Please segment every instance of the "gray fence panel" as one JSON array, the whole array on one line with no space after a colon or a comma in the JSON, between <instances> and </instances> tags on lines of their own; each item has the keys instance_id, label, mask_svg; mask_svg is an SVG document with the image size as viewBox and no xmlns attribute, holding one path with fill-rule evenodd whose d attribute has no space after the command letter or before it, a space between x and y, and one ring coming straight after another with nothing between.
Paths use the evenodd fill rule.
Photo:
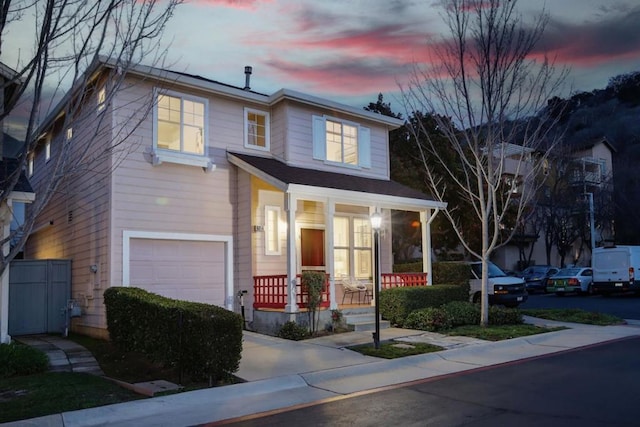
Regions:
<instances>
[{"instance_id":1,"label":"gray fence panel","mask_svg":"<svg viewBox=\"0 0 640 427\"><path fill-rule=\"evenodd\" d=\"M66 319L66 307L71 295L71 263L66 260L49 260L48 294L48 326L47 333L59 333L64 330Z\"/></svg>"},{"instance_id":2,"label":"gray fence panel","mask_svg":"<svg viewBox=\"0 0 640 427\"><path fill-rule=\"evenodd\" d=\"M64 331L66 317L64 311L67 302L71 294L71 260L13 260L10 265L9 288L9 322L8 326L10 335L23 335L45 333L60 333Z\"/></svg>"}]
</instances>

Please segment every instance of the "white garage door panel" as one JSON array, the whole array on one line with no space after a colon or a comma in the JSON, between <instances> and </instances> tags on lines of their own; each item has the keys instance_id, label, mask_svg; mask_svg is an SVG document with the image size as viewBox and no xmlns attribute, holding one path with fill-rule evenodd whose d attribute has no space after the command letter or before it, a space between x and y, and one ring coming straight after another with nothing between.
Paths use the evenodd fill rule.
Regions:
<instances>
[{"instance_id":1,"label":"white garage door panel","mask_svg":"<svg viewBox=\"0 0 640 427\"><path fill-rule=\"evenodd\" d=\"M225 294L225 244L221 242L211 242L168 240L144 239L132 238L130 242L130 284L170 298L214 304L220 306L224 306Z\"/></svg>"}]
</instances>

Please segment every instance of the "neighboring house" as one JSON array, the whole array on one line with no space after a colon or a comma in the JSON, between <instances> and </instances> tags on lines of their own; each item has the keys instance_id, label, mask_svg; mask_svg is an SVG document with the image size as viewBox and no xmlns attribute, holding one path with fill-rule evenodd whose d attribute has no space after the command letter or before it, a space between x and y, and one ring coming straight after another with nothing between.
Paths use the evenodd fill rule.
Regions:
<instances>
[{"instance_id":1,"label":"neighboring house","mask_svg":"<svg viewBox=\"0 0 640 427\"><path fill-rule=\"evenodd\" d=\"M284 88L270 95L251 91L249 66L244 89L196 76L141 66L128 70L120 89L108 97L110 77L121 71L104 60L89 68L87 79L95 83L84 94L83 108L71 117L64 116L65 103L80 96L71 92L43 127L42 142L33 154L30 168L35 189L44 185L61 146L70 147L72 163L103 154L104 146L113 149L93 168L62 183L36 223L25 250L26 258L72 258L72 297L82 305L82 316L73 322L73 331L96 336L107 336L103 291L110 286L136 286L173 298L211 303L239 312L238 296L246 290L247 320L257 327L274 310L293 320L304 304L298 276L306 269L327 272L329 279L322 306L338 309L341 294L340 277L353 277L371 281L374 263L370 214L382 212L380 272L392 273L390 210L419 211L422 221L422 254L431 254L429 224L438 210L447 207L418 192L389 180L388 132L402 125L402 121ZM431 270L431 258L424 256L425 273ZM121 135L132 133L123 143Z\"/></svg>"},{"instance_id":2,"label":"neighboring house","mask_svg":"<svg viewBox=\"0 0 640 427\"><path fill-rule=\"evenodd\" d=\"M548 184L539 190L547 193L554 180L560 180L565 192L575 197L576 201L570 214L580 224L571 224L573 228L583 226L590 232L590 218L580 216L591 203L594 220L593 230L596 246L600 246L614 237L612 204L610 198L613 193L613 170L612 155L616 149L604 138L599 138L571 148L568 158L559 160L550 159L545 162L549 165L542 170L547 176ZM547 258L543 230L532 230L529 228L517 233L509 244L496 253L493 261L507 269L520 271L518 245L523 246L528 255L530 246L534 244L530 264L547 264ZM590 266L590 246L578 237L572 246L565 262L571 264L576 258L580 265ZM560 266L561 260L555 243L551 252L550 264ZM548 208L540 204L536 209L540 211ZM567 202L564 200L556 200L552 203Z\"/></svg>"},{"instance_id":3,"label":"neighboring house","mask_svg":"<svg viewBox=\"0 0 640 427\"><path fill-rule=\"evenodd\" d=\"M35 199L35 195L17 159L20 152L19 148L22 144L17 140L0 132L0 233L1 239L4 243L1 248L4 257L8 256L12 247L12 237L21 223L24 219L24 204L30 203ZM8 333L9 305L9 269L7 266L0 277L0 343L6 343L10 341L10 337ZM16 72L0 62L0 80L3 90L0 91L0 108L5 109L5 100L9 98L21 83L16 77Z\"/></svg>"}]
</instances>

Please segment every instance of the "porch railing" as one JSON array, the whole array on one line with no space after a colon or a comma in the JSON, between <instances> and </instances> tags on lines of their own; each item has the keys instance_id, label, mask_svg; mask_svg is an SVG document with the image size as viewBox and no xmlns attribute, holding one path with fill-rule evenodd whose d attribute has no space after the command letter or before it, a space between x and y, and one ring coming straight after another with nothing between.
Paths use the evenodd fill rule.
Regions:
<instances>
[{"instance_id":1,"label":"porch railing","mask_svg":"<svg viewBox=\"0 0 640 427\"><path fill-rule=\"evenodd\" d=\"M254 300L253 307L257 309L263 308L280 309L284 309L288 301L288 297L287 274L283 275L254 276ZM308 293L303 291L301 284L301 275L296 275L296 302L300 308L307 308ZM327 273L325 281L325 285L321 294L321 300L320 307L325 308L330 306L330 297L329 276Z\"/></svg>"},{"instance_id":2,"label":"porch railing","mask_svg":"<svg viewBox=\"0 0 640 427\"><path fill-rule=\"evenodd\" d=\"M381 276L381 288L386 289L398 287L406 287L427 286L427 273L383 273Z\"/></svg>"}]
</instances>

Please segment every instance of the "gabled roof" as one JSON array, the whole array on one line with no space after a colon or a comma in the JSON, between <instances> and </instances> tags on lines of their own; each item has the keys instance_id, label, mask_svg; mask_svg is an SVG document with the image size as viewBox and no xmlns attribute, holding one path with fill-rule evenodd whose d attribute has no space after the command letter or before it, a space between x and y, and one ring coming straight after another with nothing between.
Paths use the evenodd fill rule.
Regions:
<instances>
[{"instance_id":1,"label":"gabled roof","mask_svg":"<svg viewBox=\"0 0 640 427\"><path fill-rule=\"evenodd\" d=\"M390 207L395 204L397 209L404 205L422 209L446 208L446 204L432 200L429 196L391 180L384 180L291 166L273 158L254 156L242 153L228 152L229 161L244 170L268 182L284 192L290 192L294 189L301 189L330 197L330 193L335 189L334 196L348 198L357 203L365 199L371 201L379 201L381 206Z\"/></svg>"},{"instance_id":2,"label":"gabled roof","mask_svg":"<svg viewBox=\"0 0 640 427\"><path fill-rule=\"evenodd\" d=\"M578 151L587 150L592 148L598 144L602 143L609 148L610 151L614 153L617 152L616 148L610 143L606 137L602 137L600 138L592 139L584 142L575 144L573 148Z\"/></svg>"}]
</instances>

